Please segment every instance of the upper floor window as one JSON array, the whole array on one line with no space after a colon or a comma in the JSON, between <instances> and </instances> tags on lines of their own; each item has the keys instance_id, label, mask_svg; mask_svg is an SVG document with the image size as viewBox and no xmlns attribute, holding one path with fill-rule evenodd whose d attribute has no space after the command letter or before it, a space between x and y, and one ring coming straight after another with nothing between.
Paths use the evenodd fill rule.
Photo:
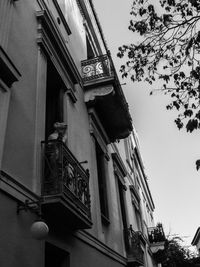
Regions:
<instances>
[{"instance_id":1,"label":"upper floor window","mask_svg":"<svg viewBox=\"0 0 200 267\"><path fill-rule=\"evenodd\" d=\"M126 230L128 225L127 222L126 205L125 194L125 190L127 190L125 183L124 177L126 176L127 172L122 160L120 156L117 152L114 153L112 153L114 172L114 173L116 180L117 189L119 198L119 206L124 230L125 228Z\"/></svg>"},{"instance_id":2,"label":"upper floor window","mask_svg":"<svg viewBox=\"0 0 200 267\"><path fill-rule=\"evenodd\" d=\"M58 3L63 14L65 19L70 25L71 27L71 24L75 24L78 29L83 30L83 14L82 16L79 6L80 8L78 1L72 0L56 0Z\"/></svg>"},{"instance_id":3,"label":"upper floor window","mask_svg":"<svg viewBox=\"0 0 200 267\"><path fill-rule=\"evenodd\" d=\"M101 212L102 222L109 222L108 202L107 195L106 172L107 172L107 170L106 161L104 153L101 148L99 144L96 141L96 156L97 166L98 182L99 190L100 208Z\"/></svg>"},{"instance_id":4,"label":"upper floor window","mask_svg":"<svg viewBox=\"0 0 200 267\"><path fill-rule=\"evenodd\" d=\"M87 111L89 112L90 126L90 133L93 138L94 143L94 147L96 154L96 156L94 160L96 160L96 166L98 182L99 200L100 208L102 223L106 225L107 224L109 224L109 215L108 196L108 192L107 192L109 184L108 167L108 162L110 158L107 150L108 138L94 109L92 108L91 108Z\"/></svg>"},{"instance_id":5,"label":"upper floor window","mask_svg":"<svg viewBox=\"0 0 200 267\"><path fill-rule=\"evenodd\" d=\"M118 184L119 195L120 205L122 219L123 227L125 230L127 227L126 209L125 202L124 190L124 186L121 182L119 178L117 176Z\"/></svg>"},{"instance_id":6,"label":"upper floor window","mask_svg":"<svg viewBox=\"0 0 200 267\"><path fill-rule=\"evenodd\" d=\"M138 199L138 195L136 198L136 194L135 196L134 192L132 187L130 191L131 193L131 197L133 209L134 217L135 215L136 228L137 230L142 231L142 218L140 208L140 200Z\"/></svg>"}]
</instances>

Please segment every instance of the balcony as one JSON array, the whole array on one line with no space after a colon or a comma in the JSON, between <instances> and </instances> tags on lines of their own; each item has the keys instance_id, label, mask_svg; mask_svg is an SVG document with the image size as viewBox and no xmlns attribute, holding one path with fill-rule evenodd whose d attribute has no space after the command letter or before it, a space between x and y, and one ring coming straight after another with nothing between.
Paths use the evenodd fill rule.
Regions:
<instances>
[{"instance_id":1,"label":"balcony","mask_svg":"<svg viewBox=\"0 0 200 267\"><path fill-rule=\"evenodd\" d=\"M107 55L103 55L89 60L86 60L82 61L82 70L84 85L87 87L91 86L108 82L110 80L114 79L114 71L112 67L111 68L111 63Z\"/></svg>"},{"instance_id":2,"label":"balcony","mask_svg":"<svg viewBox=\"0 0 200 267\"><path fill-rule=\"evenodd\" d=\"M42 142L43 163L43 173L42 192L43 200L42 211L46 221L50 224L55 224L66 227L69 229L84 229L91 228L92 224L91 220L90 205L89 180L89 171L84 169L64 143L62 141L54 140Z\"/></svg>"},{"instance_id":3,"label":"balcony","mask_svg":"<svg viewBox=\"0 0 200 267\"><path fill-rule=\"evenodd\" d=\"M84 88L85 97L85 101L88 107L94 107L98 115L101 122L105 129L108 136L112 142L117 139L121 139L127 137L132 129L132 120L129 112L127 103L124 95L117 75L111 58L109 54L106 54L92 59L81 61L82 69L82 76Z\"/></svg>"},{"instance_id":4,"label":"balcony","mask_svg":"<svg viewBox=\"0 0 200 267\"><path fill-rule=\"evenodd\" d=\"M128 266L139 266L144 265L144 251L143 251L141 246L142 246L141 232L139 231L135 231L132 229L132 225L130 225L130 227L125 230L125 238L126 248L127 254Z\"/></svg>"},{"instance_id":5,"label":"balcony","mask_svg":"<svg viewBox=\"0 0 200 267\"><path fill-rule=\"evenodd\" d=\"M151 245L151 249L152 253L156 253L160 250L164 250L165 240L166 240L163 228L161 223L158 223L156 227L152 227L148 228L148 238Z\"/></svg>"}]
</instances>

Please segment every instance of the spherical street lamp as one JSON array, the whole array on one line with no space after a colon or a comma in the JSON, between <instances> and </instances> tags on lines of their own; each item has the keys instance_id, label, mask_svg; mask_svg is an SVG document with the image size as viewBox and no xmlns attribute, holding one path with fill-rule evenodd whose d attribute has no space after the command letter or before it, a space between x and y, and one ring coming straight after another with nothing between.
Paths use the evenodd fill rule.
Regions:
<instances>
[{"instance_id":1,"label":"spherical street lamp","mask_svg":"<svg viewBox=\"0 0 200 267\"><path fill-rule=\"evenodd\" d=\"M44 221L40 220L36 221L31 225L31 233L32 237L38 240L42 240L46 238L48 234L49 230L49 229L47 225Z\"/></svg>"}]
</instances>

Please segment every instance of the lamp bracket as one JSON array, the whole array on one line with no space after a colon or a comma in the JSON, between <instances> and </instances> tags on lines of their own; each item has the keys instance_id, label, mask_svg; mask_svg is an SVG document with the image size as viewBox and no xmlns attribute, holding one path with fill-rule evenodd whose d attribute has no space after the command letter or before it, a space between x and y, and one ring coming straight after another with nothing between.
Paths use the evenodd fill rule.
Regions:
<instances>
[{"instance_id":1,"label":"lamp bracket","mask_svg":"<svg viewBox=\"0 0 200 267\"><path fill-rule=\"evenodd\" d=\"M33 201L32 201L28 199L26 199L25 202L18 202L17 205L17 214L18 214L23 210L27 212L27 211L31 211L37 213L39 215L41 215L41 200Z\"/></svg>"}]
</instances>

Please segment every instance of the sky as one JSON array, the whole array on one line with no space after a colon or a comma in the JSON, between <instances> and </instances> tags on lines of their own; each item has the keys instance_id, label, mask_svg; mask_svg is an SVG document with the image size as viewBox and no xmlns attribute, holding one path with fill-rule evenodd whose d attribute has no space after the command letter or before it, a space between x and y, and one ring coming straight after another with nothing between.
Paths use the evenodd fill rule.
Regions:
<instances>
[{"instance_id":1,"label":"sky","mask_svg":"<svg viewBox=\"0 0 200 267\"><path fill-rule=\"evenodd\" d=\"M187 134L186 129L179 131L174 122L177 113L173 111L166 111L166 105L171 98L160 93L152 96L149 95L151 89L148 84L140 83L133 83L128 79L122 80L119 73L120 83L127 83L122 87L127 100L134 124L139 136L141 152L143 158L148 181L155 205L155 211L154 213L155 223L162 222L166 234L181 236L184 241L183 245L189 246L194 236L197 229L200 225L200 212L197 205L200 204L200 171L196 172L195 161L200 158L200 131ZM93 0L94 5L100 21L107 44L112 56L117 72L124 61L121 59L117 58L118 47L124 44L128 44L135 41L135 37L128 29L130 14L132 0Z\"/></svg>"}]
</instances>

